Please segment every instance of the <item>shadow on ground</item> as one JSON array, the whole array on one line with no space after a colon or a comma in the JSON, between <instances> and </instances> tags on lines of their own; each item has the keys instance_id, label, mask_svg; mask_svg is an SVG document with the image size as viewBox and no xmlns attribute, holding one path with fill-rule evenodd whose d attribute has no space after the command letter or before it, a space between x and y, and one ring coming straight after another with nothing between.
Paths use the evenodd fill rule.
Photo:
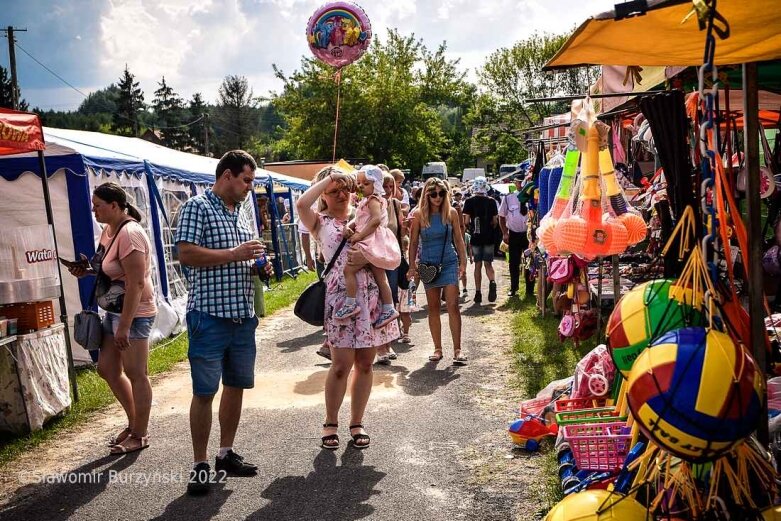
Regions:
<instances>
[{"instance_id":1,"label":"shadow on ground","mask_svg":"<svg viewBox=\"0 0 781 521\"><path fill-rule=\"evenodd\" d=\"M20 520L43 519L66 519L77 512L81 507L88 504L109 486L112 475L119 473L134 463L141 452L135 452L122 457L107 455L68 472L44 475L32 471L24 476L18 476L22 480L35 482L18 490L19 499L13 502L0 511L0 517ZM57 483L41 482L42 478Z\"/></svg>"},{"instance_id":2,"label":"shadow on ground","mask_svg":"<svg viewBox=\"0 0 781 521\"><path fill-rule=\"evenodd\" d=\"M268 504L248 517L247 520L278 521L296 521L308 519L316 519L349 521L370 517L375 508L366 503L373 495L381 493L374 488L387 474L372 467L363 465L363 455L360 450L349 446L341 456L341 465L337 466L337 458L334 452L323 449L314 460L312 472L305 476L287 476L275 479L261 494L262 498L269 500Z\"/></svg>"}]
</instances>

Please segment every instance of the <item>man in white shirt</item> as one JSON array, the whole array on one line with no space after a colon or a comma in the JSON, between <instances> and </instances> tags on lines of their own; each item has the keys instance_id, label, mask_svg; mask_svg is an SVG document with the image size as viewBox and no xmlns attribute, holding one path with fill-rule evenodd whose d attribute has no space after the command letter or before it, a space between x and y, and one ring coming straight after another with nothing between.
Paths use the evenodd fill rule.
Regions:
<instances>
[{"instance_id":1,"label":"man in white shirt","mask_svg":"<svg viewBox=\"0 0 781 521\"><path fill-rule=\"evenodd\" d=\"M395 179L397 188L397 192L395 198L401 201L402 210L405 215L409 212L410 208L410 198L409 193L406 189L402 187L405 177L403 172L398 169L394 169L389 172Z\"/></svg>"},{"instance_id":2,"label":"man in white shirt","mask_svg":"<svg viewBox=\"0 0 781 521\"><path fill-rule=\"evenodd\" d=\"M528 233L528 210L525 204L521 203L517 195L523 184L523 176L519 175L514 178L516 192L505 196L499 208L499 224L502 230L503 240L508 246L508 257L511 282L509 297L515 297L519 289L520 266L523 253L529 246ZM529 279L528 270L524 269L524 276L526 296L530 297L534 295L534 281Z\"/></svg>"}]
</instances>

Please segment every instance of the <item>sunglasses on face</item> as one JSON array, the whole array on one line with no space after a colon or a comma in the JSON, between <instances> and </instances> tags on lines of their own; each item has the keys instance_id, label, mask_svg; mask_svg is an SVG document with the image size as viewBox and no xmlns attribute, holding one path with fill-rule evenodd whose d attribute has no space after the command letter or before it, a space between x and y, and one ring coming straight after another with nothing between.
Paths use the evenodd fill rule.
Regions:
<instances>
[{"instance_id":1,"label":"sunglasses on face","mask_svg":"<svg viewBox=\"0 0 781 521\"><path fill-rule=\"evenodd\" d=\"M431 198L437 198L435 197L443 198L447 195L447 191L445 190L441 190L437 191L436 190L432 191L428 191L428 196Z\"/></svg>"},{"instance_id":2,"label":"sunglasses on face","mask_svg":"<svg viewBox=\"0 0 781 521\"><path fill-rule=\"evenodd\" d=\"M328 196L332 196L334 197L341 193L345 194L349 194L349 189L345 187L341 187L343 188L338 188L328 192L324 192L324 195Z\"/></svg>"}]
</instances>

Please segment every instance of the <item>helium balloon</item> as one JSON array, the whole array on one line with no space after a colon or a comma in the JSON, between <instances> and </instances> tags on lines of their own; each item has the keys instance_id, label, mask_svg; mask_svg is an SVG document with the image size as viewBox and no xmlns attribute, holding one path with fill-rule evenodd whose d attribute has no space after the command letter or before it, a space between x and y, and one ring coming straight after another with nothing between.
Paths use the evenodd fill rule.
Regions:
<instances>
[{"instance_id":1,"label":"helium balloon","mask_svg":"<svg viewBox=\"0 0 781 521\"><path fill-rule=\"evenodd\" d=\"M628 382L627 403L640 429L644 435L672 454L694 463L713 460L729 451L755 430L760 420L761 405L765 395L763 376L748 353L725 333L700 327L688 327L666 333L638 356L629 375Z\"/></svg>"},{"instance_id":2,"label":"helium balloon","mask_svg":"<svg viewBox=\"0 0 781 521\"><path fill-rule=\"evenodd\" d=\"M359 59L369 46L372 34L370 21L364 10L353 2L339 1L326 4L321 7L311 16L307 25L307 40L311 51L320 60L335 67L343 67Z\"/></svg>"}]
</instances>

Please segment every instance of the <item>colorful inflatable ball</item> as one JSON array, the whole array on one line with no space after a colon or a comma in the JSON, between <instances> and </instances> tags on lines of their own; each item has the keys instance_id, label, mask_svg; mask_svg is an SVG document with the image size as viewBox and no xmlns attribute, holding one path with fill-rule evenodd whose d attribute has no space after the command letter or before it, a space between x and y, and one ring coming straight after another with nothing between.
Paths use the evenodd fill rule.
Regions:
<instances>
[{"instance_id":1,"label":"colorful inflatable ball","mask_svg":"<svg viewBox=\"0 0 781 521\"><path fill-rule=\"evenodd\" d=\"M633 498L624 496L604 490L594 489L596 490L587 490L573 494L567 496L550 510L544 521L645 521L652 518L647 514L647 509Z\"/></svg>"},{"instance_id":2,"label":"colorful inflatable ball","mask_svg":"<svg viewBox=\"0 0 781 521\"><path fill-rule=\"evenodd\" d=\"M634 364L628 378L627 403L642 433L668 452L693 463L713 460L729 451L755 430L760 419L761 404L764 397L764 380L748 353L725 333L700 327L688 327L668 332L640 354Z\"/></svg>"}]
</instances>

